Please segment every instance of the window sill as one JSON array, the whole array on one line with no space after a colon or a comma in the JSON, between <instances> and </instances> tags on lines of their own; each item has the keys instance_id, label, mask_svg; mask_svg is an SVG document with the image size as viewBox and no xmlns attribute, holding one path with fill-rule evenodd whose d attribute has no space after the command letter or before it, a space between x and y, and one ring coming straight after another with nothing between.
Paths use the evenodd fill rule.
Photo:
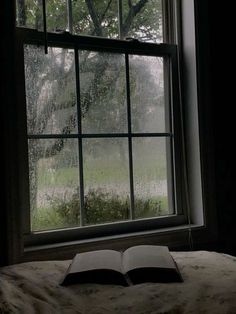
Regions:
<instances>
[{"instance_id":1,"label":"window sill","mask_svg":"<svg viewBox=\"0 0 236 314\"><path fill-rule=\"evenodd\" d=\"M189 225L180 225L182 226L163 228L158 230L154 230L123 234L96 238L77 241L65 242L54 244L31 246L25 247L23 255L21 258L21 262L36 260L51 260L55 259L60 260L73 258L74 253L92 250L105 249L109 249L122 250L127 248L132 245L149 244L167 245L172 250L189 250ZM193 249L195 249L204 243L211 243L215 241L215 234L204 225L192 224L191 229L193 241Z\"/></svg>"}]
</instances>

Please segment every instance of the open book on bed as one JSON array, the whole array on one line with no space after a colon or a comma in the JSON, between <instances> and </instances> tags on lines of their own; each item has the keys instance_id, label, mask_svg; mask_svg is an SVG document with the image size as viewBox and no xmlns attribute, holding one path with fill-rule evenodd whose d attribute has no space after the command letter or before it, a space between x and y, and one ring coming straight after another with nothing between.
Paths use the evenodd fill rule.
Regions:
<instances>
[{"instance_id":1,"label":"open book on bed","mask_svg":"<svg viewBox=\"0 0 236 314\"><path fill-rule=\"evenodd\" d=\"M171 255L167 246L146 245L132 246L123 252L112 250L99 250L76 254L69 267L61 283L63 285L68 285L76 283L90 283L111 284L115 284L127 286L144 282L181 282L183 281L177 265Z\"/></svg>"}]
</instances>

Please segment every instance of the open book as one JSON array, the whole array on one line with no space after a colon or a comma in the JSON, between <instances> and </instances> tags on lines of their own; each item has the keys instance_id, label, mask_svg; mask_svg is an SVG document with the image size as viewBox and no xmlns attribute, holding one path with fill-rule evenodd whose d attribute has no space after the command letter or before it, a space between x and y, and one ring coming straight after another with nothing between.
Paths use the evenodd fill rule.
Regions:
<instances>
[{"instance_id":1,"label":"open book","mask_svg":"<svg viewBox=\"0 0 236 314\"><path fill-rule=\"evenodd\" d=\"M61 284L64 285L69 285L75 283L90 283L115 284L127 286L144 282L182 282L183 280L176 263L170 253L168 247L164 246L148 245L137 245L129 248L123 252L112 250L99 250L76 254L69 267Z\"/></svg>"}]
</instances>

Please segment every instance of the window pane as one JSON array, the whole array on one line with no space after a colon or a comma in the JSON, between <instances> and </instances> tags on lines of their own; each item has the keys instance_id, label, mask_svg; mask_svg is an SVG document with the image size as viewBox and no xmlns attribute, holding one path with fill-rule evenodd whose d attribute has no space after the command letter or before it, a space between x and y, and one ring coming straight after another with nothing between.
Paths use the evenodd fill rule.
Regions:
<instances>
[{"instance_id":1,"label":"window pane","mask_svg":"<svg viewBox=\"0 0 236 314\"><path fill-rule=\"evenodd\" d=\"M48 32L60 31L61 30L65 31L67 28L67 0L47 0L46 2L47 22L47 28Z\"/></svg>"},{"instance_id":2,"label":"window pane","mask_svg":"<svg viewBox=\"0 0 236 314\"><path fill-rule=\"evenodd\" d=\"M16 0L16 18L17 26L31 28L43 31L43 9L42 0ZM67 5L66 0L45 0L46 4L47 32L54 32L60 30L67 30Z\"/></svg>"},{"instance_id":3,"label":"window pane","mask_svg":"<svg viewBox=\"0 0 236 314\"><path fill-rule=\"evenodd\" d=\"M75 74L74 59L74 54L73 50L60 48L48 48L48 54L44 54L44 48L30 45L26 45L24 50L25 54L25 78L26 90L27 112L27 116L28 134L65 134L77 132L76 103Z\"/></svg>"},{"instance_id":4,"label":"window pane","mask_svg":"<svg viewBox=\"0 0 236 314\"><path fill-rule=\"evenodd\" d=\"M71 1L72 7L72 24L73 33L79 35L88 35L111 38L121 38L132 37L147 42L163 42L162 11L161 0L146 0L148 1L137 0L131 1L127 0L94 0L90 1L78 0L76 1ZM36 29L42 31L43 29L43 15L42 0L16 0L16 20L17 26ZM47 31L68 30L68 8L66 0L46 0ZM121 14L118 13L118 2L120 1Z\"/></svg>"},{"instance_id":5,"label":"window pane","mask_svg":"<svg viewBox=\"0 0 236 314\"><path fill-rule=\"evenodd\" d=\"M80 71L81 93L82 123L82 128L84 133L112 133L127 132L127 117L126 94L125 67L125 60L124 55L120 54L90 52L82 51L80 54Z\"/></svg>"},{"instance_id":6,"label":"window pane","mask_svg":"<svg viewBox=\"0 0 236 314\"><path fill-rule=\"evenodd\" d=\"M135 213L135 218L143 218L159 216L171 214L173 213L170 208L169 200L172 195L168 195L167 174L166 138L133 138L133 161L134 183Z\"/></svg>"},{"instance_id":7,"label":"window pane","mask_svg":"<svg viewBox=\"0 0 236 314\"><path fill-rule=\"evenodd\" d=\"M132 126L132 132L166 132L165 117L164 90L163 67L163 58L158 57L142 56L132 55L130 58L130 84L131 104Z\"/></svg>"},{"instance_id":8,"label":"window pane","mask_svg":"<svg viewBox=\"0 0 236 314\"><path fill-rule=\"evenodd\" d=\"M131 15L132 8L129 8L129 1L122 1L123 5L123 32L124 30L123 38L130 37L135 38L141 41L159 43L163 42L162 13L162 0L154 0L142 1L138 0L132 1L133 5L138 9L136 14ZM127 24L129 26L127 29Z\"/></svg>"},{"instance_id":9,"label":"window pane","mask_svg":"<svg viewBox=\"0 0 236 314\"><path fill-rule=\"evenodd\" d=\"M75 226L80 224L79 180L78 159L78 141L73 139L65 140L60 139L46 140L43 139L39 140L28 140L29 154L29 168L30 190L31 222L31 226L32 230L44 230Z\"/></svg>"},{"instance_id":10,"label":"window pane","mask_svg":"<svg viewBox=\"0 0 236 314\"><path fill-rule=\"evenodd\" d=\"M125 220L129 218L129 210L130 206L129 195L129 181L128 158L128 144L127 139L110 139L90 139L84 140L83 149L84 147L84 171L85 193L85 218L87 224L96 224L108 222Z\"/></svg>"},{"instance_id":11,"label":"window pane","mask_svg":"<svg viewBox=\"0 0 236 314\"><path fill-rule=\"evenodd\" d=\"M42 1L38 0L35 1L31 0L26 1L22 0L16 0L16 25L22 27L32 28L34 29L43 30L43 16L42 5Z\"/></svg>"}]
</instances>

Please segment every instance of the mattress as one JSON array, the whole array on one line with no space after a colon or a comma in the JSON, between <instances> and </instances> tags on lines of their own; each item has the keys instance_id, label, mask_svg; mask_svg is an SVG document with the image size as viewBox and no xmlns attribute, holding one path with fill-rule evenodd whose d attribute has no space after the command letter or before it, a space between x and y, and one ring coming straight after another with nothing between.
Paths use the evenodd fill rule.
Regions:
<instances>
[{"instance_id":1,"label":"mattress","mask_svg":"<svg viewBox=\"0 0 236 314\"><path fill-rule=\"evenodd\" d=\"M61 314L59 313L98 314L116 313L121 314L132 313L139 314L170 313L205 313L236 314L236 257L215 252L203 251L195 251L193 252L170 252L177 263L184 280L184 283L144 283L127 287L115 285L83 284L76 284L66 287L61 286L60 282L65 273L70 261L39 261L23 263L0 268L0 313L24 313L29 314L34 313Z\"/></svg>"}]
</instances>

